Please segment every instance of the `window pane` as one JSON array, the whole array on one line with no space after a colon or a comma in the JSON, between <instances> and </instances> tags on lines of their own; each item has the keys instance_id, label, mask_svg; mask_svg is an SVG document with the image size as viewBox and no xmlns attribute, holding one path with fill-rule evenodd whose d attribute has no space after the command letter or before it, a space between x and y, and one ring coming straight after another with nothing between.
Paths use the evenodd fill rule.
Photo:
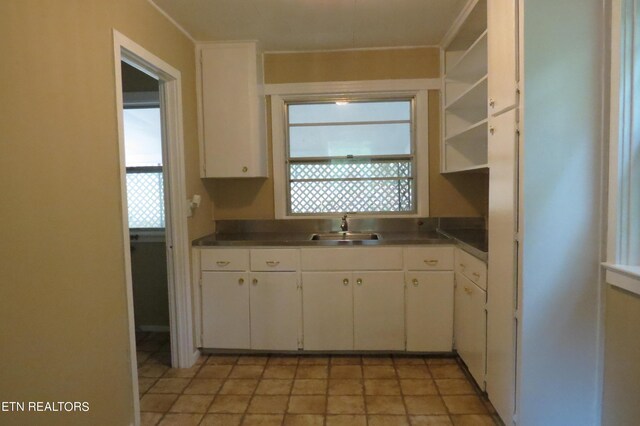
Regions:
<instances>
[{"instance_id":1,"label":"window pane","mask_svg":"<svg viewBox=\"0 0 640 426\"><path fill-rule=\"evenodd\" d=\"M342 105L338 105L334 103L306 104L290 104L288 110L289 120L289 124L314 123L357 122L374 122L385 121L410 120L411 114L411 102L402 100L404 101L364 102L353 102Z\"/></svg>"},{"instance_id":2,"label":"window pane","mask_svg":"<svg viewBox=\"0 0 640 426\"><path fill-rule=\"evenodd\" d=\"M398 179L396 180L314 181L301 181L291 182L291 214L318 213L371 212L413 212L412 197L412 179Z\"/></svg>"},{"instance_id":3,"label":"window pane","mask_svg":"<svg viewBox=\"0 0 640 426\"><path fill-rule=\"evenodd\" d=\"M129 108L124 110L124 123L125 153L126 167L157 166L162 164L162 154L160 112L160 108Z\"/></svg>"},{"instance_id":4,"label":"window pane","mask_svg":"<svg viewBox=\"0 0 640 426\"><path fill-rule=\"evenodd\" d=\"M148 173L127 173L127 192L128 212L129 228L165 228L163 175L161 169L160 171Z\"/></svg>"},{"instance_id":5,"label":"window pane","mask_svg":"<svg viewBox=\"0 0 640 426\"><path fill-rule=\"evenodd\" d=\"M411 161L390 161L388 162L338 162L316 163L293 163L290 167L290 180L323 179L374 178L396 178L398 177L411 178Z\"/></svg>"},{"instance_id":6,"label":"window pane","mask_svg":"<svg viewBox=\"0 0 640 426\"><path fill-rule=\"evenodd\" d=\"M411 154L411 127L409 123L397 124L346 125L330 126L315 126L289 127L289 154L290 158L313 157L345 157L349 155L359 156L390 155L406 155Z\"/></svg>"}]
</instances>

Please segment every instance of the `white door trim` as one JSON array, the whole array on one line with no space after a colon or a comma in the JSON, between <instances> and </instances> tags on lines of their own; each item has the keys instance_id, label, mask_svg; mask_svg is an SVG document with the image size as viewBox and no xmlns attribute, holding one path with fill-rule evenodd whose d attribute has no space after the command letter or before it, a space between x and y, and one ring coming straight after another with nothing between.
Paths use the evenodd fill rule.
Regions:
<instances>
[{"instance_id":1,"label":"white door trim","mask_svg":"<svg viewBox=\"0 0 640 426\"><path fill-rule=\"evenodd\" d=\"M123 108L121 60L160 80L160 99L163 116L163 152L165 159L165 184L168 189L168 196L165 202L167 261L172 366L182 368L192 367L199 354L194 344L193 335L188 228L187 230L182 111L181 73L176 69L114 29L113 33L116 101L119 147L123 234L123 250L125 261L125 275L130 347L131 369L135 418L135 425L140 423L133 298L126 190L126 170L124 149Z\"/></svg>"}]
</instances>

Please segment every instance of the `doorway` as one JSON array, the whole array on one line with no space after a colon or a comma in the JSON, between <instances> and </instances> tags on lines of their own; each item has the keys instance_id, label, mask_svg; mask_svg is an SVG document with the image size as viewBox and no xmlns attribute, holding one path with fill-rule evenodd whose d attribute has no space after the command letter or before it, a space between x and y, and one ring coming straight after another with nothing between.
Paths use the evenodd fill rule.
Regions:
<instances>
[{"instance_id":1,"label":"doorway","mask_svg":"<svg viewBox=\"0 0 640 426\"><path fill-rule=\"evenodd\" d=\"M136 424L139 424L139 409L134 307L130 245L129 216L127 206L127 177L125 155L124 128L124 110L123 87L121 63L125 63L158 81L163 166L164 210L170 343L171 365L178 368L187 368L192 366L200 354L195 346L193 331L189 249L190 245L187 228L187 203L185 189L184 150L183 146L181 76L179 71L114 29L114 51L115 89L120 159L120 175L122 200L123 248L129 329L130 367L133 386L132 393Z\"/></svg>"},{"instance_id":2,"label":"doorway","mask_svg":"<svg viewBox=\"0 0 640 426\"><path fill-rule=\"evenodd\" d=\"M122 61L121 65L123 89L123 116L128 220L130 245L134 314L138 361L138 365L149 356L161 357L161 362L170 364L169 346L170 330L167 273L167 255L165 233L165 205L167 200L164 183L165 179L162 137L162 114L159 96L159 81L151 76Z\"/></svg>"}]
</instances>

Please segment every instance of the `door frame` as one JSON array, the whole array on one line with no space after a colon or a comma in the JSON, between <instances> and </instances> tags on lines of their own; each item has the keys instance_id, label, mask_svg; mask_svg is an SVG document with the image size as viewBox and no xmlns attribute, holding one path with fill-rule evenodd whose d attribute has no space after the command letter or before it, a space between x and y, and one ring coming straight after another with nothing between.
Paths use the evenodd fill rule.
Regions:
<instances>
[{"instance_id":1,"label":"door frame","mask_svg":"<svg viewBox=\"0 0 640 426\"><path fill-rule=\"evenodd\" d=\"M200 354L195 345L193 331L190 262L186 196L182 113L181 72L114 29L113 31L116 103L118 132L121 193L122 199L123 249L125 264L125 275L130 347L131 369L136 424L139 424L139 404L133 296L127 203L125 150L124 140L122 78L121 65L122 61L159 80L160 98L162 121L162 139L164 162L163 170L165 185L165 215L168 293L170 324L171 361L173 367L184 368L192 367Z\"/></svg>"}]
</instances>

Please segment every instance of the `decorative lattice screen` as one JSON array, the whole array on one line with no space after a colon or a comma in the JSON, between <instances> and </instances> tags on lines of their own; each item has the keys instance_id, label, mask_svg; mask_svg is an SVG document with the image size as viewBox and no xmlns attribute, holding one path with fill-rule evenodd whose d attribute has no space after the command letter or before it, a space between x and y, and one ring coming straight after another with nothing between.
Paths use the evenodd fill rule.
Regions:
<instances>
[{"instance_id":1,"label":"decorative lattice screen","mask_svg":"<svg viewBox=\"0 0 640 426\"><path fill-rule=\"evenodd\" d=\"M410 212L414 210L413 183L411 168L411 160L400 160L396 161L372 162L356 162L290 163L290 209L292 214L363 212Z\"/></svg>"},{"instance_id":2,"label":"decorative lattice screen","mask_svg":"<svg viewBox=\"0 0 640 426\"><path fill-rule=\"evenodd\" d=\"M164 198L163 177L161 168L160 171L146 172L131 172L127 171L127 190L128 210L129 228L165 228Z\"/></svg>"}]
</instances>

